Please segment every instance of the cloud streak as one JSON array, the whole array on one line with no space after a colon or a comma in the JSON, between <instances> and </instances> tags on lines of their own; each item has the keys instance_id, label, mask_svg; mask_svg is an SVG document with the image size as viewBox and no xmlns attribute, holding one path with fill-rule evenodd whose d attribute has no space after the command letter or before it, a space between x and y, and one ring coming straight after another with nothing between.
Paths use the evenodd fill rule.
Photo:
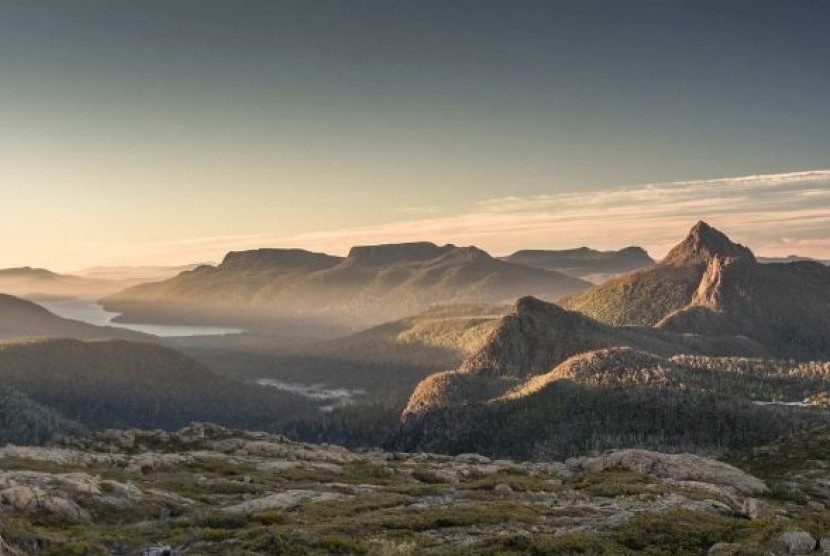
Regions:
<instances>
[{"instance_id":1,"label":"cloud streak","mask_svg":"<svg viewBox=\"0 0 830 556\"><path fill-rule=\"evenodd\" d=\"M763 254L786 255L796 246L803 255L826 256L830 226L830 170L814 171L644 185L600 191L492 199L476 203L462 214L396 222L380 225L303 234L283 239L290 243L318 249L341 251L350 244L422 240L479 245L496 253L507 253L520 248L562 248L586 245L601 248L619 248L629 244L645 245L655 256L662 256L696 220L704 219Z\"/></svg>"},{"instance_id":2,"label":"cloud streak","mask_svg":"<svg viewBox=\"0 0 830 556\"><path fill-rule=\"evenodd\" d=\"M299 247L333 253L345 253L351 245L429 240L435 242L480 246L495 254L505 254L521 248L566 248L584 245L604 249L614 249L634 244L644 246L656 257L661 257L698 219L704 219L762 255L777 256L792 254L830 258L830 170L814 171L708 180L650 184L599 191L491 199L475 203L457 214L443 214L438 206L422 210L402 209L403 218L386 224L320 231L289 236L247 235L193 239L166 243L130 246L134 255L149 258L150 254L168 253L168 259L179 261L214 259L226 251L262 247Z\"/></svg>"}]
</instances>

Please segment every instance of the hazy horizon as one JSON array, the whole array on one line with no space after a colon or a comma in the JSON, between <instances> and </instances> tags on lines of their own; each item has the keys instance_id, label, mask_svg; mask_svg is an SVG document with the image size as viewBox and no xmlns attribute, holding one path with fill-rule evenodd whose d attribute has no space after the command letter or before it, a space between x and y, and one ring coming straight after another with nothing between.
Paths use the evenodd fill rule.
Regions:
<instances>
[{"instance_id":1,"label":"hazy horizon","mask_svg":"<svg viewBox=\"0 0 830 556\"><path fill-rule=\"evenodd\" d=\"M102 244L87 256L44 258L25 252L20 259L8 259L7 250L0 257L0 269L31 266L72 274L99 266L181 266L218 263L227 252L263 248L297 248L344 256L352 246L426 241L438 244L473 245L501 257L522 249L564 249L587 247L602 250L615 250L630 246L644 247L654 259L660 259L697 220L704 220L728 234L734 240L750 247L758 256L779 257L794 255L830 259L830 238L826 234L830 211L830 170L816 171L634 186L594 192L500 198L481 201L456 214L445 214L437 207L410 207L403 211L418 216L377 225L316 231L284 236L257 234L178 239L145 243ZM747 197L749 191L764 201ZM601 218L603 225L599 230L596 224Z\"/></svg>"},{"instance_id":2,"label":"hazy horizon","mask_svg":"<svg viewBox=\"0 0 830 556\"><path fill-rule=\"evenodd\" d=\"M420 240L478 246L500 256L520 248L616 248L639 244L658 258L698 219L704 219L764 256L799 255L830 259L830 173L827 158L830 133L828 4L818 1L638 1L623 3L613 0L405 2L358 0L351 2L122 2L42 0L7 4L0 22L0 147L0 203L0 267L34 266L69 272L96 265L177 265L221 258L226 251L262 247L299 247L343 255L350 245Z\"/></svg>"}]
</instances>

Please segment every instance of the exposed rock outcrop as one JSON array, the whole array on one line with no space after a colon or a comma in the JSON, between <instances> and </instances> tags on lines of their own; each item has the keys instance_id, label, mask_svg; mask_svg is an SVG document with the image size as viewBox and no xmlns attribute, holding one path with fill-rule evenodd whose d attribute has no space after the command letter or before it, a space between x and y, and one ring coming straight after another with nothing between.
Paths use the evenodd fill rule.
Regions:
<instances>
[{"instance_id":1,"label":"exposed rock outcrop","mask_svg":"<svg viewBox=\"0 0 830 556\"><path fill-rule=\"evenodd\" d=\"M684 240L673 248L662 261L663 264L685 265L690 264L708 263L715 258L736 258L754 261L755 257L750 249L742 245L732 242L726 235L702 221L698 221L692 228Z\"/></svg>"},{"instance_id":2,"label":"exposed rock outcrop","mask_svg":"<svg viewBox=\"0 0 830 556\"><path fill-rule=\"evenodd\" d=\"M600 456L576 460L572 463L575 468L589 472L600 472L608 469L621 468L666 479L681 481L695 481L728 487L742 495L755 495L764 493L768 490L763 481L725 463L691 454L667 454L645 450L627 449L604 454Z\"/></svg>"},{"instance_id":3,"label":"exposed rock outcrop","mask_svg":"<svg viewBox=\"0 0 830 556\"><path fill-rule=\"evenodd\" d=\"M520 536L531 532L534 539L586 543L625 543L624 529L636 536L640 521L667 518L737 530L742 520L740 497L765 490L763 482L728 465L705 458L638 451L615 452L565 463L498 460L473 453L451 456L427 453L392 453L375 450L351 451L336 446L295 443L277 435L236 431L200 422L173 433L137 430L104 432L64 441L73 448L6 449L0 453L0 467L58 466L67 471L4 471L0 476L0 533L10 548L25 551L36 544L62 554L79 547L100 552L117 537L119 552L134 553L151 550L213 553L237 545L259 552L270 546L291 546L296 553L336 550L352 545L372 551L380 538L388 539L390 529L406 535L409 553L439 549L444 553L478 553L494 543L524 543ZM804 539L788 536L786 547L801 547ZM610 552L624 550L626 544L608 544ZM711 539L721 529L711 528L704 539ZM104 479L96 473L119 476L121 480ZM21 533L19 524L38 523ZM133 462L158 462L148 468ZM664 549L671 539L661 536Z\"/></svg>"}]
</instances>

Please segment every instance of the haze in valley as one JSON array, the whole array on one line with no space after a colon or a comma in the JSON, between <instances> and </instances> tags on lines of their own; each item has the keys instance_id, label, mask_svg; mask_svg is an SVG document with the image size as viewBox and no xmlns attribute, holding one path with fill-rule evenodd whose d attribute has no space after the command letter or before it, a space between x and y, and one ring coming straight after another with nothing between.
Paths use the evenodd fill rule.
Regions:
<instances>
[{"instance_id":1,"label":"haze in valley","mask_svg":"<svg viewBox=\"0 0 830 556\"><path fill-rule=\"evenodd\" d=\"M830 52L830 4L817 0L578 0L141 1L31 0L0 5L0 555L493 555L547 554L772 555L830 553Z\"/></svg>"}]
</instances>

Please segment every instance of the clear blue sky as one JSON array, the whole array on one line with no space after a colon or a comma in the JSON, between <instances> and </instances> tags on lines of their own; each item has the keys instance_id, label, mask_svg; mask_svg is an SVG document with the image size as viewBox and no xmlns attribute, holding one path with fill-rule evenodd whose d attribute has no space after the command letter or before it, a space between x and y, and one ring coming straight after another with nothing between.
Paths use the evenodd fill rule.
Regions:
<instances>
[{"instance_id":1,"label":"clear blue sky","mask_svg":"<svg viewBox=\"0 0 830 556\"><path fill-rule=\"evenodd\" d=\"M494 198L600 192L640 184L812 170L830 166L830 1L744 0L503 0L356 0L238 1L0 0L0 204L0 265L33 264L70 268L97 262L177 262L218 258L222 249L284 239L312 245L316 233L351 229L325 245L336 251L346 248L355 229L381 225L379 240L397 240L395 224L476 213L480 203ZM561 247L584 243L593 237L576 229L516 237L515 243L483 245L498 250L527 245ZM438 234L459 242L488 240L467 227ZM784 229L779 236L821 236L814 221L809 231ZM662 242L634 235L617 242ZM777 251L786 249L771 239L764 244Z\"/></svg>"}]
</instances>

